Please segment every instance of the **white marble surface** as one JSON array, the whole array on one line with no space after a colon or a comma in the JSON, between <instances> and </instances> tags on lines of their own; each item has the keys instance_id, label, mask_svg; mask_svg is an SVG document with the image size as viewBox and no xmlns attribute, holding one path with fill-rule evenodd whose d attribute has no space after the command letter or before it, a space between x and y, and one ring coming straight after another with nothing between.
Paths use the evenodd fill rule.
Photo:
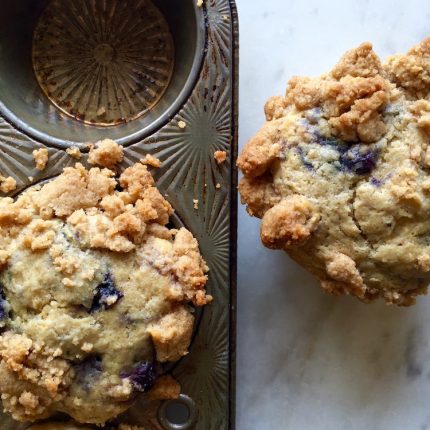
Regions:
<instances>
[{"instance_id":1,"label":"white marble surface","mask_svg":"<svg viewBox=\"0 0 430 430\"><path fill-rule=\"evenodd\" d=\"M237 365L237 430L362 430L430 430L430 297L420 299L417 307L405 309L390 307L380 304L364 305L350 298L334 298L323 294L309 275L282 253L264 249L259 242L259 221L248 217L244 209L239 209L238 349ZM239 10L241 42L240 97L240 145L254 133L263 121L262 107L268 96L283 93L288 78L295 74L318 74L330 68L344 51L366 40L372 41L377 52L383 56L408 49L430 33L430 2L422 0L361 1L343 0L287 0L237 0Z\"/></svg>"}]
</instances>

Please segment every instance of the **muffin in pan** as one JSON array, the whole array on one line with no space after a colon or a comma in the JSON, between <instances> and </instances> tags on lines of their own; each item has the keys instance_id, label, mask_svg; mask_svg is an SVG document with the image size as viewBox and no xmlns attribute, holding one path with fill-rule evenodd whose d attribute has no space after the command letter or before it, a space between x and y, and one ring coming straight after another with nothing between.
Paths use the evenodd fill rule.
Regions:
<instances>
[{"instance_id":1,"label":"muffin in pan","mask_svg":"<svg viewBox=\"0 0 430 430\"><path fill-rule=\"evenodd\" d=\"M0 392L4 408L18 421L35 421L63 411L80 423L103 424L128 408L137 394L151 390L160 374L160 363L177 360L186 354L191 340L194 320L192 305L203 306L213 299L205 293L207 266L200 254L197 241L188 230L169 228L168 223L174 210L154 186L153 178L144 164L138 163L124 171L117 180L112 170L95 168L87 170L79 163L73 168L66 168L60 176L41 187L32 187L15 199L7 198L0 199Z\"/></svg>"},{"instance_id":2,"label":"muffin in pan","mask_svg":"<svg viewBox=\"0 0 430 430\"><path fill-rule=\"evenodd\" d=\"M317 78L295 77L290 80L285 96L270 98L265 107L267 122L245 147L238 159L238 165L244 175L239 187L242 200L251 215L262 218L261 239L266 247L286 250L290 256L317 276L324 290L336 294L350 294L368 302L379 297L390 303L401 305L414 304L416 295L425 293L430 279L430 37L404 55L391 56L383 65L368 42L346 53L331 71Z\"/></svg>"}]
</instances>

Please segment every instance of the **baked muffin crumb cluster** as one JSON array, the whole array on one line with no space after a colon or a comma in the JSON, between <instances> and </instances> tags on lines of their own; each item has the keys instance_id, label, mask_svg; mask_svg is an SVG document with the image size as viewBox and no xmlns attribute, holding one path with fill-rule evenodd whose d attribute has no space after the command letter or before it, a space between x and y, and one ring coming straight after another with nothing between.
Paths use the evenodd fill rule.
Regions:
<instances>
[{"instance_id":1,"label":"baked muffin crumb cluster","mask_svg":"<svg viewBox=\"0 0 430 430\"><path fill-rule=\"evenodd\" d=\"M16 199L0 198L0 393L4 409L19 421L32 421L49 417L57 412L65 412L78 422L102 424L126 410L139 392L147 392L154 398L178 396L180 388L170 377L160 377L160 363L177 360L186 354L191 340L194 320L193 309L188 305L203 306L213 300L205 291L208 268L200 253L196 239L184 228L175 229L168 226L173 209L157 189L146 165L139 163L128 168L117 178L111 169L94 167L88 170L78 163L44 185L30 188ZM93 162L108 165L121 160L122 150L109 141L98 145L93 152Z\"/></svg>"},{"instance_id":2,"label":"baked muffin crumb cluster","mask_svg":"<svg viewBox=\"0 0 430 430\"><path fill-rule=\"evenodd\" d=\"M430 278L430 145L430 37L404 55L392 56L383 65L368 42L345 54L337 65L328 73L316 78L295 77L290 80L285 96L272 97L265 106L267 123L248 143L239 157L238 164L244 175L239 187L242 199L251 215L262 218L261 237L265 246L287 250L289 255L317 276L326 291L336 294L351 294L366 302L381 297L388 303L407 305L415 303L415 296L425 292Z\"/></svg>"}]
</instances>

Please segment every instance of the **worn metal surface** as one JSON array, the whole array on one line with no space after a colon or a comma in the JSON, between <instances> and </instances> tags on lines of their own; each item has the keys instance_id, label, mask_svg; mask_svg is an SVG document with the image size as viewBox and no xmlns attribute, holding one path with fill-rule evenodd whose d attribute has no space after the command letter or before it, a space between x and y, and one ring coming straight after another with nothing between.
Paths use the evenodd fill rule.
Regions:
<instances>
[{"instance_id":1,"label":"worn metal surface","mask_svg":"<svg viewBox=\"0 0 430 430\"><path fill-rule=\"evenodd\" d=\"M138 118L155 106L164 94L172 77L174 65L174 50L172 37L166 20L153 3L145 0L136 0L129 2L96 0L90 3L85 0L76 0L69 2L55 0L50 2L39 19L34 32L32 52L34 70L41 88L50 101L63 112L73 118L91 125L109 126L125 123Z\"/></svg>"},{"instance_id":2,"label":"worn metal surface","mask_svg":"<svg viewBox=\"0 0 430 430\"><path fill-rule=\"evenodd\" d=\"M38 20L44 9L51 0L18 0L4 3L0 17L0 109L5 119L29 136L49 146L53 146L63 149L73 143L79 145L83 142L87 142L109 137L126 146L137 142L151 135L170 122L190 96L199 78L203 59L205 55L206 32L204 9L197 6L195 0L181 0L181 4L178 8L178 0L151 0L166 19L173 40L175 55L175 65L170 83L160 100L148 111L135 120L114 127L90 126L67 115L50 103L35 78L32 61L32 52L34 32L37 28ZM86 6L96 3L104 7L108 4L127 5L131 8L136 0L94 0L85 2ZM95 53L99 58L110 54L105 45L105 52ZM77 25L82 29L84 18L80 18ZM54 53L56 45L47 47ZM56 0L70 4L69 0ZM74 5L82 0L73 0ZM81 119L84 112L79 112ZM97 25L93 20L92 25Z\"/></svg>"},{"instance_id":3,"label":"worn metal surface","mask_svg":"<svg viewBox=\"0 0 430 430\"><path fill-rule=\"evenodd\" d=\"M125 148L125 160L121 167L125 168L149 153L162 160L162 168L153 171L159 188L173 206L179 219L198 239L202 253L210 268L208 290L215 298L215 302L202 311L190 351L171 371L181 384L184 393L196 403L198 416L195 428L199 430L221 430L234 428L234 381L236 249L236 188L237 174L234 164L237 151L237 15L233 0L206 0L202 11L206 32L203 63L190 95L177 114L153 134L141 140L135 140ZM65 153L67 142L62 146L34 137L38 134L21 132L1 115L0 120L0 174L17 178L19 190L30 185L29 177L33 177L35 182L57 175L67 166L77 162ZM129 421L144 425L147 430L161 429L156 413L160 405L139 400L126 416ZM51 158L45 171L39 172L33 167L32 150L46 146ZM0 415L1 430L20 430L26 427L13 422L7 415ZM212 156L217 149L227 151L228 157L224 164L218 165ZM186 123L185 129L178 126L179 120ZM194 200L199 200L198 209L194 209ZM0 88L3 83L0 76Z\"/></svg>"}]
</instances>

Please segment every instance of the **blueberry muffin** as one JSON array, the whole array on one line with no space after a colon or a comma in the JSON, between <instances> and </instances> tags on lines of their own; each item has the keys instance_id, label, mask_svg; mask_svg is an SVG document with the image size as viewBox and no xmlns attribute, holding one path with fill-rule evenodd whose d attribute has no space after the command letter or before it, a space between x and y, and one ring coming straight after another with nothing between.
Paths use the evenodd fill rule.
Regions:
<instances>
[{"instance_id":1,"label":"blueberry muffin","mask_svg":"<svg viewBox=\"0 0 430 430\"><path fill-rule=\"evenodd\" d=\"M404 55L392 56L382 63L368 42L348 52L330 72L316 78L295 77L290 80L285 96L270 98L265 107L267 121L260 131L248 142L238 159L238 165L244 175L239 187L242 200L251 215L262 218L261 237L263 244L269 248L282 249L317 277L323 289L333 294L350 294L366 302L381 298L391 304L412 305L417 295L425 293L430 277L430 37Z\"/></svg>"},{"instance_id":2,"label":"blueberry muffin","mask_svg":"<svg viewBox=\"0 0 430 430\"><path fill-rule=\"evenodd\" d=\"M87 170L80 164L64 170L63 174L41 187L32 187L16 199L0 198L0 393L4 409L19 421L33 421L46 418L57 412L66 413L80 423L103 424L128 408L137 394L148 392L156 385L161 363L178 360L187 353L191 338L194 319L192 306L203 306L212 299L205 292L207 266L200 254L197 241L187 229L172 229L167 225L174 210L154 186L154 181L146 166L140 162L124 171L117 180L112 170L95 168Z\"/></svg>"}]
</instances>

